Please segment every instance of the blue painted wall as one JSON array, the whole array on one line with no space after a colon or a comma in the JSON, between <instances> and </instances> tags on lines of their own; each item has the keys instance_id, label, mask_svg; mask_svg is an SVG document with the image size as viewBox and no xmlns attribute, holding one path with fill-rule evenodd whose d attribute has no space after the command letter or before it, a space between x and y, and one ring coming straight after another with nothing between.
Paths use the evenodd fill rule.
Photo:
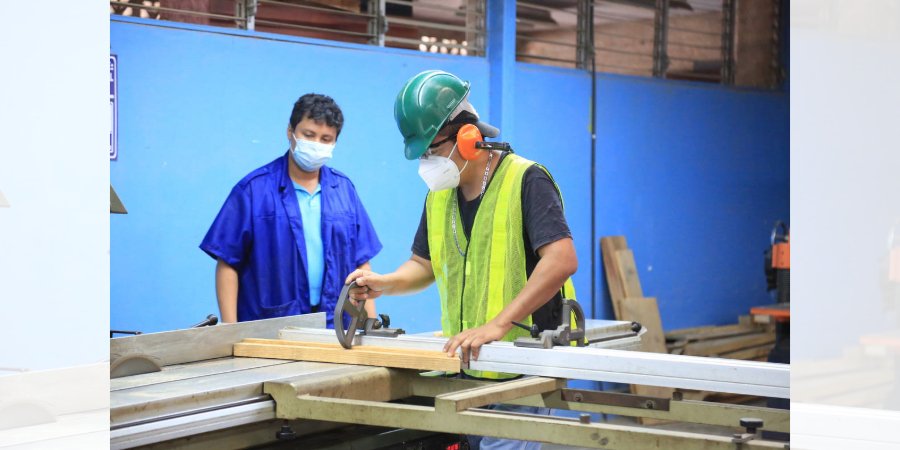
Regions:
<instances>
[{"instance_id":1,"label":"blue painted wall","mask_svg":"<svg viewBox=\"0 0 900 450\"><path fill-rule=\"evenodd\" d=\"M514 149L521 155L545 165L553 176L564 197L566 217L573 235L580 268L573 278L577 296L587 314L592 316L590 297L590 228L591 224L590 215L590 74L579 71L530 64L518 63L516 67L516 90L519 94L516 100L514 119L517 123Z\"/></svg>"},{"instance_id":2,"label":"blue painted wall","mask_svg":"<svg viewBox=\"0 0 900 450\"><path fill-rule=\"evenodd\" d=\"M785 93L730 89L714 85L604 75L598 76L597 89L598 133L597 236L624 234L634 252L645 296L657 297L664 329L670 329L709 324L735 323L737 315L747 314L751 306L772 302L765 290L762 253L769 245L770 232L776 219L789 220L789 98ZM604 297L599 316L609 317L613 314L603 276L598 276Z\"/></svg>"},{"instance_id":3,"label":"blue painted wall","mask_svg":"<svg viewBox=\"0 0 900 450\"><path fill-rule=\"evenodd\" d=\"M248 172L282 154L287 148L285 130L294 99L310 90L331 95L340 103L347 119L332 164L349 175L356 185L386 248L372 261L376 270L389 271L407 259L426 190L416 173L417 164L405 161L392 113L394 95L408 76L435 67L453 72L473 83L472 102L490 121L488 60L438 55L212 28L117 18L110 21L111 52L119 55L119 159L111 163L111 180L130 214L111 217L111 327L149 332L188 326L217 311L213 278L214 261L196 248L232 186ZM636 252L645 294L659 297L665 328L731 321L750 304L766 300L761 259L773 220L788 217L788 102L786 94L733 90L715 86L603 75L598 77L597 236L624 233ZM590 76L584 72L517 63L515 77L516 93L514 146L520 154L545 164L561 185L580 263L575 286L585 305L590 303L590 252L598 249L590 240ZM439 329L437 292L432 288L413 296L381 300L378 308L410 332ZM612 317L600 266L596 266L598 292L603 294L592 317Z\"/></svg>"}]
</instances>

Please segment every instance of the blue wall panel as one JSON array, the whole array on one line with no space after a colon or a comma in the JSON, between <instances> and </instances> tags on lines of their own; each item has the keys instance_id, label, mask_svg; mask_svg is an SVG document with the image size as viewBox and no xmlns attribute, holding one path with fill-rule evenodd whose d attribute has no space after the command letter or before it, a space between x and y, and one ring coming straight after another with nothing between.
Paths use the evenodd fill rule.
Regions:
<instances>
[{"instance_id":1,"label":"blue wall panel","mask_svg":"<svg viewBox=\"0 0 900 450\"><path fill-rule=\"evenodd\" d=\"M635 255L645 296L657 296L664 328L669 329L700 325L734 323L738 315L748 313L750 306L772 302L765 290L762 254L769 244L769 235L776 220L789 220L789 102L785 93L730 89L712 85L604 75L598 77L597 236L624 234ZM599 317L613 317L604 278L600 276L600 291L604 296Z\"/></svg>"},{"instance_id":2,"label":"blue wall panel","mask_svg":"<svg viewBox=\"0 0 900 450\"><path fill-rule=\"evenodd\" d=\"M112 21L111 25L111 52L119 56L119 159L111 163L111 180L130 214L111 217L111 325L113 329L137 329L145 332L186 327L218 311L214 291L214 262L197 247L233 185L249 172L279 156L288 148L286 130L293 103L300 95L313 91L333 96L345 112L345 124L331 165L348 174L355 184L386 248L373 261L374 270L390 271L407 259L427 189L417 174L417 164L402 158L402 140L393 119L393 100L406 79L420 71L434 68L450 70L477 86L471 101L487 116L487 66L484 59L381 50L371 47L318 45L299 40L258 38L151 25L160 22ZM380 301L379 311L391 314L395 324L412 332L439 329L439 303L434 288L414 296Z\"/></svg>"},{"instance_id":3,"label":"blue wall panel","mask_svg":"<svg viewBox=\"0 0 900 450\"><path fill-rule=\"evenodd\" d=\"M590 161L590 76L586 72L519 63L517 67L516 80L517 97L514 119L517 124L513 146L517 153L546 166L560 187L565 204L566 217L573 235L580 268L573 278L577 296L587 315L592 316L590 297Z\"/></svg>"}]
</instances>

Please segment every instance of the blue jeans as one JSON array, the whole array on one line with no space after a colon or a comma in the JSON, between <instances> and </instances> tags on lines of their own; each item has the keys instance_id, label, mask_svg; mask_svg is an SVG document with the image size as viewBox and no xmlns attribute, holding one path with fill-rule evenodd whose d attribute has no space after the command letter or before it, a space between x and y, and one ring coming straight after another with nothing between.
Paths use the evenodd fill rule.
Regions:
<instances>
[{"instance_id":1,"label":"blue jeans","mask_svg":"<svg viewBox=\"0 0 900 450\"><path fill-rule=\"evenodd\" d=\"M482 436L476 436L468 435L467 439L472 450L537 450L541 449L541 443ZM545 415L550 415L550 408L499 404L492 404L485 408L490 410Z\"/></svg>"}]
</instances>

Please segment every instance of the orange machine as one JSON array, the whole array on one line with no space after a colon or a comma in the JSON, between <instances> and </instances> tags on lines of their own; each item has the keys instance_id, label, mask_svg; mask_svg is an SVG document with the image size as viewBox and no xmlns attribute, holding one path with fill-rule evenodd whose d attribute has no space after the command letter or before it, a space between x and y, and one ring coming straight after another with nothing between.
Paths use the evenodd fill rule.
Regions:
<instances>
[{"instance_id":1,"label":"orange machine","mask_svg":"<svg viewBox=\"0 0 900 450\"><path fill-rule=\"evenodd\" d=\"M790 299L790 234L788 226L783 221L777 221L773 229L771 236L771 248L766 251L766 264L765 271L769 290L777 290L777 303L789 303Z\"/></svg>"},{"instance_id":2,"label":"orange machine","mask_svg":"<svg viewBox=\"0 0 900 450\"><path fill-rule=\"evenodd\" d=\"M783 241L775 242L773 237L772 254L772 268L776 270L783 269L790 270L790 235L786 234Z\"/></svg>"}]
</instances>

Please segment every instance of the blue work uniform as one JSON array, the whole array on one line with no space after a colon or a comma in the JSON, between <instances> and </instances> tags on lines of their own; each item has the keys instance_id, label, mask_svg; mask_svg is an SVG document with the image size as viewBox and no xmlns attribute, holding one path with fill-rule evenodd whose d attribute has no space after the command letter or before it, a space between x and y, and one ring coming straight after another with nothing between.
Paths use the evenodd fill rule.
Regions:
<instances>
[{"instance_id":1,"label":"blue work uniform","mask_svg":"<svg viewBox=\"0 0 900 450\"><path fill-rule=\"evenodd\" d=\"M325 165L320 170L320 195L322 252L324 256L324 272L321 288L321 302L317 308L311 307L307 251L298 199L288 169L290 153L281 157L247 175L232 190L199 247L215 259L221 259L237 271L239 282L237 309L238 322L310 313L316 309L326 312L328 326L333 328L333 311L346 276L359 266L369 261L381 250L382 246L352 183L344 174Z\"/></svg>"}]
</instances>

